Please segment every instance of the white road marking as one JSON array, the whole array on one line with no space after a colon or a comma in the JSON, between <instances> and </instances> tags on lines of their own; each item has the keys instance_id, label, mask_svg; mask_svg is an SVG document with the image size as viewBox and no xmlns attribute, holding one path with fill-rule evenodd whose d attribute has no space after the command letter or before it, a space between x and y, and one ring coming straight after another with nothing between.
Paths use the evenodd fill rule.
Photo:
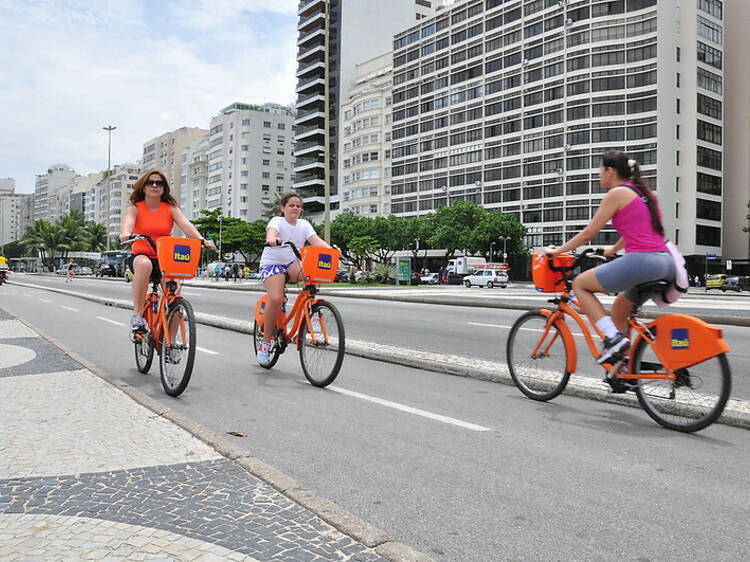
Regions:
<instances>
[{"instance_id":1,"label":"white road marking","mask_svg":"<svg viewBox=\"0 0 750 562\"><path fill-rule=\"evenodd\" d=\"M24 292L24 294L23 292L24 296L31 298L32 298L32 295L28 293Z\"/></svg>"},{"instance_id":2,"label":"white road marking","mask_svg":"<svg viewBox=\"0 0 750 562\"><path fill-rule=\"evenodd\" d=\"M491 428L486 427L445 416L416 408L349 390L332 386L327 386L328 390L367 401L384 406L423 417L475 431L490 431Z\"/></svg>"},{"instance_id":3,"label":"white road marking","mask_svg":"<svg viewBox=\"0 0 750 562\"><path fill-rule=\"evenodd\" d=\"M181 291L181 294L184 295L201 297L202 295L203 294L191 292L185 291Z\"/></svg>"},{"instance_id":4,"label":"white road marking","mask_svg":"<svg viewBox=\"0 0 750 562\"><path fill-rule=\"evenodd\" d=\"M511 329L513 326L489 324L483 323L468 322L467 324L476 326L496 328L505 329ZM519 330L524 331L543 332L543 329L527 328L522 328ZM572 334L576 337L585 337L581 332L572 331Z\"/></svg>"},{"instance_id":5,"label":"white road marking","mask_svg":"<svg viewBox=\"0 0 750 562\"><path fill-rule=\"evenodd\" d=\"M75 308L66 306L65 305L61 305L61 308L65 309L69 311L75 312L79 312L79 310Z\"/></svg>"},{"instance_id":6,"label":"white road marking","mask_svg":"<svg viewBox=\"0 0 750 562\"><path fill-rule=\"evenodd\" d=\"M202 347L196 346L196 349L201 352L211 355L220 355L220 353L212 350L207 349Z\"/></svg>"},{"instance_id":7,"label":"white road marking","mask_svg":"<svg viewBox=\"0 0 750 562\"><path fill-rule=\"evenodd\" d=\"M52 302L52 301L45 299L41 298L37 298L37 300L42 301L40 302L46 303L48 304Z\"/></svg>"},{"instance_id":8,"label":"white road marking","mask_svg":"<svg viewBox=\"0 0 750 562\"><path fill-rule=\"evenodd\" d=\"M119 326L126 326L126 324L107 318L99 316L96 317L96 318L103 321Z\"/></svg>"}]
</instances>

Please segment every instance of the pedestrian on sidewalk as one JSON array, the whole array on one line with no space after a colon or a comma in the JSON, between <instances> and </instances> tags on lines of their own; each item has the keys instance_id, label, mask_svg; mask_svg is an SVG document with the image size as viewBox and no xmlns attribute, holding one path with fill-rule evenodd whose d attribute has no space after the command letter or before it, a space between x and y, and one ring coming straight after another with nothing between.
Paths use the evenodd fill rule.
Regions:
<instances>
[{"instance_id":1,"label":"pedestrian on sidewalk","mask_svg":"<svg viewBox=\"0 0 750 562\"><path fill-rule=\"evenodd\" d=\"M233 274L233 278L234 282L238 282L240 275L240 267L238 263L234 263L232 267Z\"/></svg>"},{"instance_id":2,"label":"pedestrian on sidewalk","mask_svg":"<svg viewBox=\"0 0 750 562\"><path fill-rule=\"evenodd\" d=\"M73 279L75 275L74 270L74 263L71 262L67 264L67 268L66 283L71 282L72 282Z\"/></svg>"}]
</instances>

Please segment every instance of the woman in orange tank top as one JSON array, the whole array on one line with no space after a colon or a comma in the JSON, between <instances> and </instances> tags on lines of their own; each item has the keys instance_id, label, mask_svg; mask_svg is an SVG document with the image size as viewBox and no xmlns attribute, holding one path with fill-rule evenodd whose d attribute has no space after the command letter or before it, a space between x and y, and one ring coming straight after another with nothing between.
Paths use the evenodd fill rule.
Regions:
<instances>
[{"instance_id":1,"label":"woman in orange tank top","mask_svg":"<svg viewBox=\"0 0 750 562\"><path fill-rule=\"evenodd\" d=\"M155 241L162 236L170 236L175 224L190 238L203 239L200 233L177 206L175 199L171 196L168 182L164 174L156 170L151 170L136 181L130 199L132 204L127 209L122 221L120 239L125 242L132 234L143 234L151 236ZM131 289L134 311L131 321L131 329L138 330L145 328L145 322L138 311L145 300L150 278L158 280L161 274L155 251L147 240L139 240L132 245L132 253L128 265L134 275ZM209 240L207 246L214 247Z\"/></svg>"}]
</instances>

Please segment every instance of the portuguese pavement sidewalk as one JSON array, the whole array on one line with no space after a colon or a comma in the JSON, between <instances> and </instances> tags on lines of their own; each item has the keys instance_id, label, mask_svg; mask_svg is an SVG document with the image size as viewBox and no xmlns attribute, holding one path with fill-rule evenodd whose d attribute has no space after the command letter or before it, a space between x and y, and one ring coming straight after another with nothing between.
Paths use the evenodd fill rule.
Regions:
<instances>
[{"instance_id":1,"label":"portuguese pavement sidewalk","mask_svg":"<svg viewBox=\"0 0 750 562\"><path fill-rule=\"evenodd\" d=\"M0 560L180 560L369 561L383 560L376 552L339 531L315 515L171 421L140 404L119 389L82 366L16 318L0 309Z\"/></svg>"}]
</instances>

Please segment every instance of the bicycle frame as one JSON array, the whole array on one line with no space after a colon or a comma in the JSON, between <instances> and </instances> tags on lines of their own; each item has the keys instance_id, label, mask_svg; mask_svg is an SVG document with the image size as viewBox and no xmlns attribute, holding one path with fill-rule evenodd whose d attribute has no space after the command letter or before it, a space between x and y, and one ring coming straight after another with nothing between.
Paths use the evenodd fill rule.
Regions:
<instances>
[{"instance_id":1,"label":"bicycle frame","mask_svg":"<svg viewBox=\"0 0 750 562\"><path fill-rule=\"evenodd\" d=\"M164 334L167 346L171 345L171 332L168 328L167 312L168 308L173 302L181 297L175 293L177 283L173 280L167 280L165 290L160 294L158 284L154 283L151 290L148 294L142 310L142 316L149 327L156 350L160 352L161 339ZM185 336L185 330L184 323L180 323L181 334L184 342Z\"/></svg>"}]
</instances>

